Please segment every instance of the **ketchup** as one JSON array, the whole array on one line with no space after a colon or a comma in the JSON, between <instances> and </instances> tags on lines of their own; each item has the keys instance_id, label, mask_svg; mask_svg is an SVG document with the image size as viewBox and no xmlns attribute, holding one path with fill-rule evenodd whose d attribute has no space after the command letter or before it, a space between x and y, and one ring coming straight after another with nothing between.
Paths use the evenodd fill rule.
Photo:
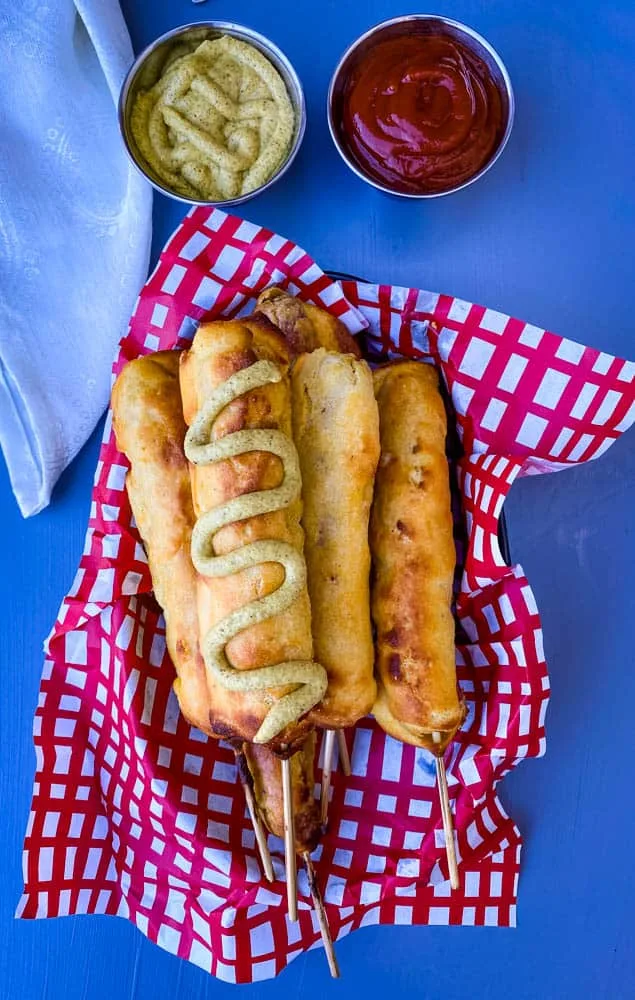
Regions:
<instances>
[{"instance_id":1,"label":"ketchup","mask_svg":"<svg viewBox=\"0 0 635 1000\"><path fill-rule=\"evenodd\" d=\"M368 51L353 70L344 90L342 107L343 129L349 146L360 167L374 180L398 192L419 194L445 191L470 179L485 165L497 148L504 130L502 102L499 91L485 63L462 43L446 35L434 34L410 34L380 42Z\"/></svg>"}]
</instances>

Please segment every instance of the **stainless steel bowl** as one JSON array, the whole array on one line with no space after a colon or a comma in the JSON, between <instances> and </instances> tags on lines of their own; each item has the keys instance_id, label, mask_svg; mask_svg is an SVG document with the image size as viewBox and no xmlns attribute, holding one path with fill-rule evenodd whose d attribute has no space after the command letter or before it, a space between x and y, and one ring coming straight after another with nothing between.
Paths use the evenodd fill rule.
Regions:
<instances>
[{"instance_id":1,"label":"stainless steel bowl","mask_svg":"<svg viewBox=\"0 0 635 1000\"><path fill-rule=\"evenodd\" d=\"M291 63L278 47L262 35L250 28L226 21L214 20L183 25L162 35L141 52L131 67L124 81L120 95L118 110L120 130L127 152L135 167L148 179L155 189L179 201L190 204L229 206L240 204L267 190L287 172L296 156L304 136L306 125L306 109L303 89L297 74ZM254 190L235 198L218 201L190 198L172 190L156 175L140 153L130 128L130 116L135 97L140 89L147 89L155 83L168 56L174 48L182 43L215 38L223 35L229 35L254 46L270 61L280 74L286 86L295 114L295 130L287 157L268 181Z\"/></svg>"},{"instance_id":2,"label":"stainless steel bowl","mask_svg":"<svg viewBox=\"0 0 635 1000\"><path fill-rule=\"evenodd\" d=\"M397 17L375 25L355 40L343 54L332 76L328 92L327 105L328 125L334 143L343 160L354 173L367 183L380 190L401 197L419 199L440 197L465 188L483 176L493 165L501 154L508 141L513 125L515 105L511 80L502 59L490 44L473 29L459 22L442 16L426 14L415 14ZM423 34L441 34L457 40L479 57L487 66L498 89L501 97L505 126L500 142L490 158L478 172L460 184L443 191L424 193L414 193L398 191L376 180L367 174L351 153L342 125L342 104L344 89L352 70L365 53L379 42L403 35L406 31Z\"/></svg>"}]
</instances>

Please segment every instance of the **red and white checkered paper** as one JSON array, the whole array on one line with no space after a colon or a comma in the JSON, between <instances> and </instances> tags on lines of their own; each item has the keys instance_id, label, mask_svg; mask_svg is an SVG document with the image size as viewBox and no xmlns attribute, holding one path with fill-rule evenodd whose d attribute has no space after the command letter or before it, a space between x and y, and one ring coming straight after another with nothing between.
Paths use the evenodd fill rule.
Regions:
<instances>
[{"instance_id":1,"label":"red and white checkered paper","mask_svg":"<svg viewBox=\"0 0 635 1000\"><path fill-rule=\"evenodd\" d=\"M447 757L449 784L456 820L462 889L450 893L432 756L386 737L369 718L348 734L353 777L335 776L330 828L316 856L334 938L379 923L514 926L521 837L496 796L496 784L520 759L545 752L544 720L549 686L537 607L521 566L505 566L496 534L503 501L517 475L549 471L599 456L635 418L635 366L480 306L419 290L330 280L301 248L277 235L217 210L193 209L167 245L139 300L113 370L144 352L186 345L203 316L239 315L251 309L256 294L274 282L338 315L353 333L360 332L369 355L405 356L436 364L442 372L451 397L458 433L455 472L458 553L462 570L457 593L458 675L470 712ZM163 622L124 487L127 463L116 447L108 419L97 469L86 542L78 572L49 640L34 728L37 770L24 850L25 889L17 914L28 918L91 912L125 916L161 947L232 983L270 978L320 939L304 876L300 875L300 922L287 921L281 842L271 838L277 882L263 882L231 750L186 725L171 689L173 669L166 653Z\"/></svg>"}]
</instances>

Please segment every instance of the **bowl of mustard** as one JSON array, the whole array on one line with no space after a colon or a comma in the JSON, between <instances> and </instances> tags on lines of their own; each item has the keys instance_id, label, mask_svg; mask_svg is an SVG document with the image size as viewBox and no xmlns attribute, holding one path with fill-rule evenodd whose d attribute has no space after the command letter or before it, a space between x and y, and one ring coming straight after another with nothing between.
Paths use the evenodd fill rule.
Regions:
<instances>
[{"instance_id":1,"label":"bowl of mustard","mask_svg":"<svg viewBox=\"0 0 635 1000\"><path fill-rule=\"evenodd\" d=\"M138 56L124 80L119 101L119 124L126 149L134 165L158 191L188 204L235 206L266 190L289 169L301 145L306 125L306 107L301 83L289 59L270 41L252 29L222 20L183 25L159 37Z\"/></svg>"}]
</instances>

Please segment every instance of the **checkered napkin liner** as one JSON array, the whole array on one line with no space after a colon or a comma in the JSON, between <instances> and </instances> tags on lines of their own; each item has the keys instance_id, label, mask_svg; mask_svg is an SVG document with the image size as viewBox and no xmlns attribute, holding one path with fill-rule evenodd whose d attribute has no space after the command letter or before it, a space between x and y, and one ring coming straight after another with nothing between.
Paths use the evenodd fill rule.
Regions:
<instances>
[{"instance_id":1,"label":"checkered napkin liner","mask_svg":"<svg viewBox=\"0 0 635 1000\"><path fill-rule=\"evenodd\" d=\"M301 248L277 235L217 210L193 209L170 240L140 296L113 370L144 352L186 345L202 316L242 315L264 287L274 282L338 315L353 333L362 332L369 356L406 356L437 364L449 390L462 449L452 466L459 503L456 528L461 575L457 593L458 675L470 711L446 758L461 867L461 890L450 894L432 756L388 738L367 718L348 734L353 773L349 780L335 774L330 829L316 855L334 938L376 923L514 925L521 837L495 795L496 784L520 759L545 752L544 719L549 692L540 621L532 592L520 566L505 566L496 532L504 499L517 475L545 472L599 456L635 418L635 366L482 307L420 290L330 280ZM124 488L127 463L115 446L109 416L97 469L85 546L78 572L48 642L34 729L37 769L23 857L25 888L17 914L28 918L92 912L128 917L151 941L229 982L251 982L274 976L303 951L320 943L305 877L300 873L300 924L287 920L281 842L271 837L277 882L263 882L231 751L186 725L171 689L173 671L166 653L163 620L151 593L151 579Z\"/></svg>"}]
</instances>

